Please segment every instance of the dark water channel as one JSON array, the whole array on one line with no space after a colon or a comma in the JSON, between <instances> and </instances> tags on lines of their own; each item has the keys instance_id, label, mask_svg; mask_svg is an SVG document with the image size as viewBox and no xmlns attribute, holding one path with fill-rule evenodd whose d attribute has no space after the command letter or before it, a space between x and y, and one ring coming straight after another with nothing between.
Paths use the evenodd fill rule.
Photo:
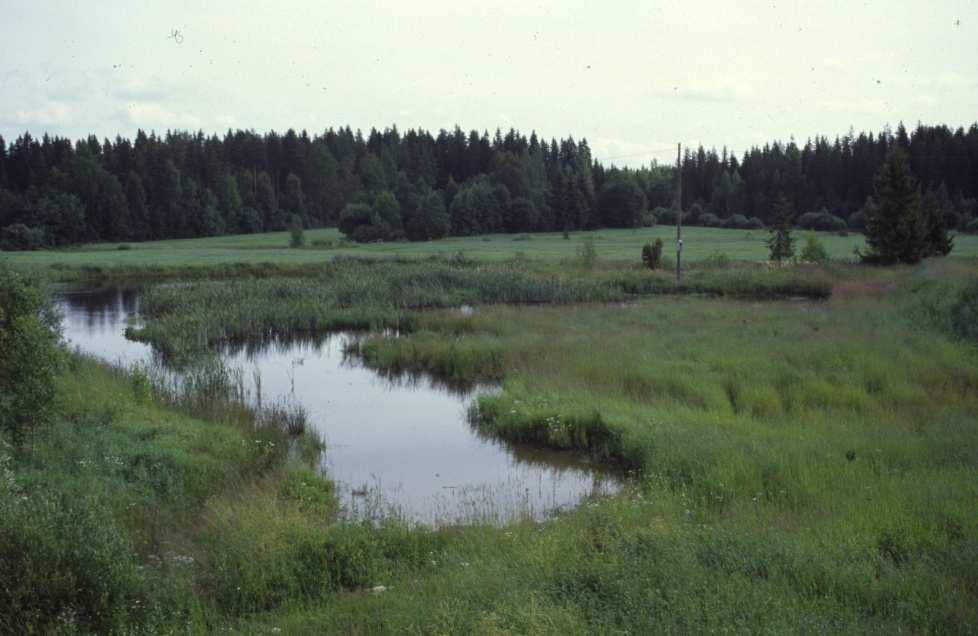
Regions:
<instances>
[{"instance_id":1,"label":"dark water channel","mask_svg":"<svg viewBox=\"0 0 978 636\"><path fill-rule=\"evenodd\" d=\"M311 422L326 443L321 466L338 485L344 512L353 517L375 517L394 513L412 521L433 524L484 522L501 523L523 517L542 519L596 495L612 493L621 486L618 476L569 453L515 445L482 435L468 422L467 410L478 391L452 390L425 376L406 381L385 378L344 353L344 345L355 335L341 332L315 342L274 343L265 347L227 350L222 355L228 365L239 368L252 396L256 372L260 377L263 400L294 399L306 408ZM64 316L64 336L70 346L117 364L150 363L154 357L151 346L125 339L124 332L129 320L139 318L139 290L119 287L63 291L58 295Z\"/></svg>"}]
</instances>

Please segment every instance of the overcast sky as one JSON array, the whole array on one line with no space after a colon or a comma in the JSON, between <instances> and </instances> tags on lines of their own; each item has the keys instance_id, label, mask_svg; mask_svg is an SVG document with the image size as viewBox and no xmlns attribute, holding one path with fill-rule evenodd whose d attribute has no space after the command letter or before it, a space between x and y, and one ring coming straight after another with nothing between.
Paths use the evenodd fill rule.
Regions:
<instances>
[{"instance_id":1,"label":"overcast sky","mask_svg":"<svg viewBox=\"0 0 978 636\"><path fill-rule=\"evenodd\" d=\"M742 150L769 140L843 134L850 129L875 130L904 121L966 126L978 119L978 4L974 1L790 2L586 1L568 0L553 3L424 0L284 2L185 2L0 0L0 134L9 140L25 131L72 136L133 136L136 130L177 128L221 132L229 128L325 130L329 126L452 128L537 130L544 137L587 137L596 157L623 165L672 160L676 141Z\"/></svg>"}]
</instances>

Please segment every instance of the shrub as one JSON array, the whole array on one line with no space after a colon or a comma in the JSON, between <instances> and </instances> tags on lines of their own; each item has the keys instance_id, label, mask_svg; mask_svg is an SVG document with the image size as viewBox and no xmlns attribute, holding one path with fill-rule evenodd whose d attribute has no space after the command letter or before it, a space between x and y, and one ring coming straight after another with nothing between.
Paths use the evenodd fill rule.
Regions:
<instances>
[{"instance_id":1,"label":"shrub","mask_svg":"<svg viewBox=\"0 0 978 636\"><path fill-rule=\"evenodd\" d=\"M827 262L829 257L823 245L812 231L808 236L804 247L800 257L802 261L812 263L822 263Z\"/></svg>"},{"instance_id":2,"label":"shrub","mask_svg":"<svg viewBox=\"0 0 978 636\"><path fill-rule=\"evenodd\" d=\"M242 232L248 234L261 232L263 228L263 222L261 212L251 207L246 207L242 209L239 222L239 227Z\"/></svg>"},{"instance_id":3,"label":"shrub","mask_svg":"<svg viewBox=\"0 0 978 636\"><path fill-rule=\"evenodd\" d=\"M646 267L651 270L659 269L661 266L663 246L663 242L661 238L657 238L653 243L647 243L643 246L642 253L642 260Z\"/></svg>"},{"instance_id":4,"label":"shrub","mask_svg":"<svg viewBox=\"0 0 978 636\"><path fill-rule=\"evenodd\" d=\"M708 227L722 227L724 222L724 221L715 214L707 212L700 215L697 220L697 225Z\"/></svg>"},{"instance_id":5,"label":"shrub","mask_svg":"<svg viewBox=\"0 0 978 636\"><path fill-rule=\"evenodd\" d=\"M847 224L851 229L860 231L865 229L865 223L866 216L864 210L858 210L848 217Z\"/></svg>"},{"instance_id":6,"label":"shrub","mask_svg":"<svg viewBox=\"0 0 978 636\"><path fill-rule=\"evenodd\" d=\"M116 247L117 252L118 251L127 251L132 249L132 246L128 244L121 244Z\"/></svg>"},{"instance_id":7,"label":"shrub","mask_svg":"<svg viewBox=\"0 0 978 636\"><path fill-rule=\"evenodd\" d=\"M55 395L55 379L63 358L57 344L60 337L57 328L57 318L38 286L20 274L0 265L0 371L0 428L7 430L15 443L20 443L27 431L46 421L51 414Z\"/></svg>"},{"instance_id":8,"label":"shrub","mask_svg":"<svg viewBox=\"0 0 978 636\"><path fill-rule=\"evenodd\" d=\"M132 545L122 528L111 520L112 511L108 501L96 494L82 496L34 491L29 495L0 497L0 605L0 633L113 633L130 620L127 613L145 603L147 588Z\"/></svg>"},{"instance_id":9,"label":"shrub","mask_svg":"<svg viewBox=\"0 0 978 636\"><path fill-rule=\"evenodd\" d=\"M740 214L734 214L723 222L723 227L735 229L762 229L764 226L763 222L757 217L748 218Z\"/></svg>"},{"instance_id":10,"label":"shrub","mask_svg":"<svg viewBox=\"0 0 978 636\"><path fill-rule=\"evenodd\" d=\"M593 267L597 257L594 242L594 238L591 236L586 236L578 247L578 257L583 267L589 269Z\"/></svg>"},{"instance_id":11,"label":"shrub","mask_svg":"<svg viewBox=\"0 0 978 636\"><path fill-rule=\"evenodd\" d=\"M15 251L23 251L39 249L45 246L46 242L45 234L43 229L30 227L20 223L16 223L0 229L0 250Z\"/></svg>"},{"instance_id":12,"label":"shrub","mask_svg":"<svg viewBox=\"0 0 978 636\"><path fill-rule=\"evenodd\" d=\"M733 263L729 256L722 252L713 252L702 260L702 264L710 268L724 269L728 267Z\"/></svg>"},{"instance_id":13,"label":"shrub","mask_svg":"<svg viewBox=\"0 0 978 636\"><path fill-rule=\"evenodd\" d=\"M655 210L655 214L659 224L668 225L675 225L677 221L677 214L675 210L662 207L657 207ZM683 222L687 222L691 216L689 212L683 211Z\"/></svg>"},{"instance_id":14,"label":"shrub","mask_svg":"<svg viewBox=\"0 0 978 636\"><path fill-rule=\"evenodd\" d=\"M963 339L978 343L978 279L972 279L961 291L951 309L951 326L957 336Z\"/></svg>"},{"instance_id":15,"label":"shrub","mask_svg":"<svg viewBox=\"0 0 978 636\"><path fill-rule=\"evenodd\" d=\"M809 212L800 216L797 221L797 226L802 229L818 231L837 231L847 229L847 223L841 218L829 213L824 208L817 212Z\"/></svg>"},{"instance_id":16,"label":"shrub","mask_svg":"<svg viewBox=\"0 0 978 636\"><path fill-rule=\"evenodd\" d=\"M298 215L292 215L289 222L290 242L290 248L300 248L305 244L303 223L302 218Z\"/></svg>"}]
</instances>

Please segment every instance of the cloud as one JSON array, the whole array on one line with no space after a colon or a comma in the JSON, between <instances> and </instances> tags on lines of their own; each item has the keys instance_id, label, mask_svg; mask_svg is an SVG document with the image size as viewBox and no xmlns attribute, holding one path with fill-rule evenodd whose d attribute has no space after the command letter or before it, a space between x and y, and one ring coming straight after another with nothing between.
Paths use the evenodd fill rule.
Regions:
<instances>
[{"instance_id":1,"label":"cloud","mask_svg":"<svg viewBox=\"0 0 978 636\"><path fill-rule=\"evenodd\" d=\"M201 127L201 121L199 117L185 112L177 112L158 102L133 102L120 109L118 113L121 119L136 127L158 129L196 129Z\"/></svg>"},{"instance_id":2,"label":"cloud","mask_svg":"<svg viewBox=\"0 0 978 636\"><path fill-rule=\"evenodd\" d=\"M675 152L675 145L667 142L661 142L654 140L648 143L639 143L623 139L597 136L588 138L593 157L603 162L620 166L636 166L647 165L652 159L667 163L672 162Z\"/></svg>"},{"instance_id":3,"label":"cloud","mask_svg":"<svg viewBox=\"0 0 978 636\"><path fill-rule=\"evenodd\" d=\"M74 114L71 106L61 101L51 100L46 100L35 106L31 107L18 109L4 118L4 123L36 130L59 130L69 126L74 122Z\"/></svg>"},{"instance_id":4,"label":"cloud","mask_svg":"<svg viewBox=\"0 0 978 636\"><path fill-rule=\"evenodd\" d=\"M750 100L756 96L756 92L752 85L742 81L727 78L715 81L694 80L686 81L676 81L671 88L658 88L653 91L653 95L662 98L696 102L723 103Z\"/></svg>"}]
</instances>

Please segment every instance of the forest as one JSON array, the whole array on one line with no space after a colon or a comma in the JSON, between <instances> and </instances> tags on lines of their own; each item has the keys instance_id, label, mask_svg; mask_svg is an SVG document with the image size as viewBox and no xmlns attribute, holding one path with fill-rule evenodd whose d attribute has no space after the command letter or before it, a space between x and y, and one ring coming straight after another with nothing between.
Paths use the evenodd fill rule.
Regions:
<instances>
[{"instance_id":1,"label":"forest","mask_svg":"<svg viewBox=\"0 0 978 636\"><path fill-rule=\"evenodd\" d=\"M25 250L103 241L137 241L273 231L300 221L304 227L335 226L354 241L411 240L505 232L560 231L676 223L673 201L675 168L653 162L641 168L621 168L595 160L586 139L541 139L535 134L465 131L457 127L434 134L424 130L373 129L366 135L346 127L311 136L306 131L260 134L252 130L229 131L222 137L182 131L138 132L135 138L72 140L45 135L39 139L26 132L9 144L0 137L0 250ZM793 140L749 148L741 158L727 150L688 149L682 157L682 205L685 223L711 227L756 228L771 226L779 196L784 196L795 211L794 225L806 229L841 231L865 229L867 205L873 207L874 179L892 146L901 146L909 157L911 170L929 206L940 210L951 230L978 232L978 123L967 129L919 125L910 133L901 123L896 130L811 139L801 146Z\"/></svg>"}]
</instances>

